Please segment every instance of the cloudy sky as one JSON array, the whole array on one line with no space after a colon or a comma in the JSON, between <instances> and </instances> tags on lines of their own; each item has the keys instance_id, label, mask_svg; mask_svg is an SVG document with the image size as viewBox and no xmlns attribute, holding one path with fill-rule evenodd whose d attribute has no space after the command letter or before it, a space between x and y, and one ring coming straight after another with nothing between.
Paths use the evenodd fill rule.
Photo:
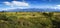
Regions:
<instances>
[{"instance_id":1,"label":"cloudy sky","mask_svg":"<svg viewBox=\"0 0 60 28\"><path fill-rule=\"evenodd\" d=\"M20 8L18 9L30 8L52 8L56 9L56 8L60 9L60 0L0 0L0 12L2 10L13 9Z\"/></svg>"}]
</instances>

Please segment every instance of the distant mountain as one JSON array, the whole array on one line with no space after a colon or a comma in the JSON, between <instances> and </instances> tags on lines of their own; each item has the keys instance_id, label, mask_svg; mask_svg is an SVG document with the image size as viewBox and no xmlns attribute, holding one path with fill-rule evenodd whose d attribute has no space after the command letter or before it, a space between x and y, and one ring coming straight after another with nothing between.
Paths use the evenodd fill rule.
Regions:
<instances>
[{"instance_id":1,"label":"distant mountain","mask_svg":"<svg viewBox=\"0 0 60 28\"><path fill-rule=\"evenodd\" d=\"M45 7L45 9L33 8L30 8L26 9L15 9L7 10L7 12L60 12L60 9L51 9L47 8L47 10Z\"/></svg>"}]
</instances>

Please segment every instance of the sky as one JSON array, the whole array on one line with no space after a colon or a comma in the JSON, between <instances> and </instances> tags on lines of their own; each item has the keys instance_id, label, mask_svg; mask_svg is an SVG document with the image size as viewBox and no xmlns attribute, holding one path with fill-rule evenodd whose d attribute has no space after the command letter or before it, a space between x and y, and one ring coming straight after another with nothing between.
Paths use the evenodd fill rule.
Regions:
<instances>
[{"instance_id":1,"label":"sky","mask_svg":"<svg viewBox=\"0 0 60 28\"><path fill-rule=\"evenodd\" d=\"M56 9L60 9L60 0L0 0L0 12L2 10L15 9L19 8L20 9L33 8L51 8Z\"/></svg>"}]
</instances>

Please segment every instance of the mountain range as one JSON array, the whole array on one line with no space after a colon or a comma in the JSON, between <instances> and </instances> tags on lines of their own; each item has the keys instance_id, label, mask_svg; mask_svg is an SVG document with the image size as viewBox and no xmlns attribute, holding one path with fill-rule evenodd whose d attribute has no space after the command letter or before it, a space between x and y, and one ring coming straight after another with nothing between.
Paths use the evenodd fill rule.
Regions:
<instances>
[{"instance_id":1,"label":"mountain range","mask_svg":"<svg viewBox=\"0 0 60 28\"><path fill-rule=\"evenodd\" d=\"M41 9L37 8L33 8L23 9L17 9L19 8L15 9L6 10L6 12L60 12L60 9L53 9L47 8L43 9L39 8ZM5 10L4 9L4 11L5 11Z\"/></svg>"}]
</instances>

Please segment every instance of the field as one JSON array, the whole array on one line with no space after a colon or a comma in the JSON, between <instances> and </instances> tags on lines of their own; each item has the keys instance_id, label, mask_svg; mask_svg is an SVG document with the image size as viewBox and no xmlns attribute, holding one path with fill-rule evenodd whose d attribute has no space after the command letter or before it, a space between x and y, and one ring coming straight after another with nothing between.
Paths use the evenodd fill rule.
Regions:
<instances>
[{"instance_id":1,"label":"field","mask_svg":"<svg viewBox=\"0 0 60 28\"><path fill-rule=\"evenodd\" d=\"M0 28L60 28L60 13L58 12L0 12Z\"/></svg>"}]
</instances>

